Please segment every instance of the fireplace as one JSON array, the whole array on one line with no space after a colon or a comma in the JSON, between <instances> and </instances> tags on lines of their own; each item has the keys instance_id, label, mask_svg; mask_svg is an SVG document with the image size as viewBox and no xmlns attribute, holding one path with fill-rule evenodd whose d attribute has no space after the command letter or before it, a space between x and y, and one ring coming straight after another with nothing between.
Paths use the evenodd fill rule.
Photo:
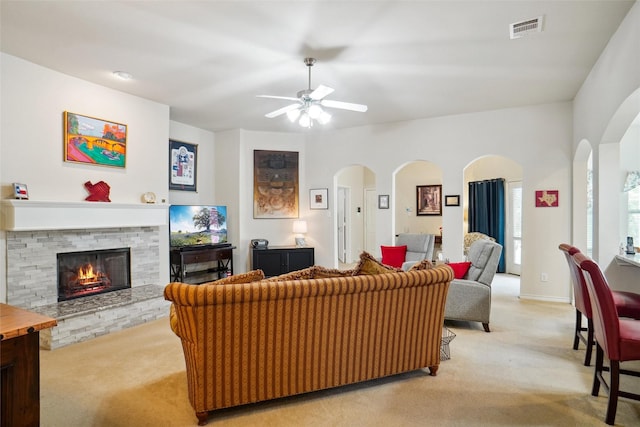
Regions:
<instances>
[{"instance_id":1,"label":"fireplace","mask_svg":"<svg viewBox=\"0 0 640 427\"><path fill-rule=\"evenodd\" d=\"M130 248L125 248L61 253L57 253L58 289L58 302L76 298L124 289L131 287L130 258Z\"/></svg>"}]
</instances>

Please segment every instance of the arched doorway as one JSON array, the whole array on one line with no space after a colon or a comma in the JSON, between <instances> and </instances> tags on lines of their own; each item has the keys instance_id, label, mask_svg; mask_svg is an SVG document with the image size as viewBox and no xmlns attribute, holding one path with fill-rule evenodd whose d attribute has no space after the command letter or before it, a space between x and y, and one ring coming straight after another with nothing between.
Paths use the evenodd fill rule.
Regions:
<instances>
[{"instance_id":1,"label":"arched doorway","mask_svg":"<svg viewBox=\"0 0 640 427\"><path fill-rule=\"evenodd\" d=\"M440 167L434 163L427 161L420 160L410 162L405 164L396 170L394 182L395 210L395 219L394 230L396 234L401 233L423 233L439 235L442 224L442 213L439 215L418 215L417 208L417 186L423 186L442 185L442 171ZM441 199L440 204L444 203Z\"/></svg>"},{"instance_id":2,"label":"arched doorway","mask_svg":"<svg viewBox=\"0 0 640 427\"><path fill-rule=\"evenodd\" d=\"M504 179L505 220L504 227L504 235L503 250L506 273L520 275L521 271L522 249L522 211L523 167L518 163L505 157L491 155L478 158L467 165L464 170L463 208L464 216L463 232L466 234L469 230L468 220L469 216L469 182L488 180L499 178Z\"/></svg>"}]
</instances>

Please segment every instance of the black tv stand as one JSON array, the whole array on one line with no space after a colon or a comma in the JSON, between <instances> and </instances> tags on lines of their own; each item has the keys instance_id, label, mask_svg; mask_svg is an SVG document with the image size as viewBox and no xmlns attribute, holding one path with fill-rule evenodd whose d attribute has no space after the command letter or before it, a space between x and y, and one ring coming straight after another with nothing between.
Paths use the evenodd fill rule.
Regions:
<instances>
[{"instance_id":1,"label":"black tv stand","mask_svg":"<svg viewBox=\"0 0 640 427\"><path fill-rule=\"evenodd\" d=\"M171 247L172 251L176 250L183 251L191 251L207 249L221 249L230 247L233 245L230 243L221 243L217 244L203 244L193 245L181 247Z\"/></svg>"},{"instance_id":2,"label":"black tv stand","mask_svg":"<svg viewBox=\"0 0 640 427\"><path fill-rule=\"evenodd\" d=\"M171 248L170 254L171 274L171 280L174 282L179 282L195 284L199 284L219 279L233 274L233 265L232 250L236 248L230 244L222 244L218 245L211 245L193 246L178 248Z\"/></svg>"}]
</instances>

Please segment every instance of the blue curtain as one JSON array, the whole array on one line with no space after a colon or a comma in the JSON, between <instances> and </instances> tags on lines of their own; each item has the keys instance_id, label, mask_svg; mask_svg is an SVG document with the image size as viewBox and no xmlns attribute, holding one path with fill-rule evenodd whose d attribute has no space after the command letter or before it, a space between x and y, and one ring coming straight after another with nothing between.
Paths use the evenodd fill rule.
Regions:
<instances>
[{"instance_id":1,"label":"blue curtain","mask_svg":"<svg viewBox=\"0 0 640 427\"><path fill-rule=\"evenodd\" d=\"M497 243L501 244L505 249L505 208L504 179L499 178L483 181L469 182L469 210L468 215L469 225L469 232L480 232L495 238ZM506 270L504 256L505 250L503 248L497 271L503 274Z\"/></svg>"}]
</instances>

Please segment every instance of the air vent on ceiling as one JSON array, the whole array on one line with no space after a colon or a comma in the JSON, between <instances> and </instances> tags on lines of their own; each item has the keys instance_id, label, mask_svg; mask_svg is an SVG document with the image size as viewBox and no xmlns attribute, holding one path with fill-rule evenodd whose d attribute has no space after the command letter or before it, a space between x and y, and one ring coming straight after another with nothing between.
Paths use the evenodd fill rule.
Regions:
<instances>
[{"instance_id":1,"label":"air vent on ceiling","mask_svg":"<svg viewBox=\"0 0 640 427\"><path fill-rule=\"evenodd\" d=\"M527 35L533 33L541 32L543 24L543 16L539 16L539 17L515 23L510 24L510 38L513 39L519 38Z\"/></svg>"}]
</instances>

